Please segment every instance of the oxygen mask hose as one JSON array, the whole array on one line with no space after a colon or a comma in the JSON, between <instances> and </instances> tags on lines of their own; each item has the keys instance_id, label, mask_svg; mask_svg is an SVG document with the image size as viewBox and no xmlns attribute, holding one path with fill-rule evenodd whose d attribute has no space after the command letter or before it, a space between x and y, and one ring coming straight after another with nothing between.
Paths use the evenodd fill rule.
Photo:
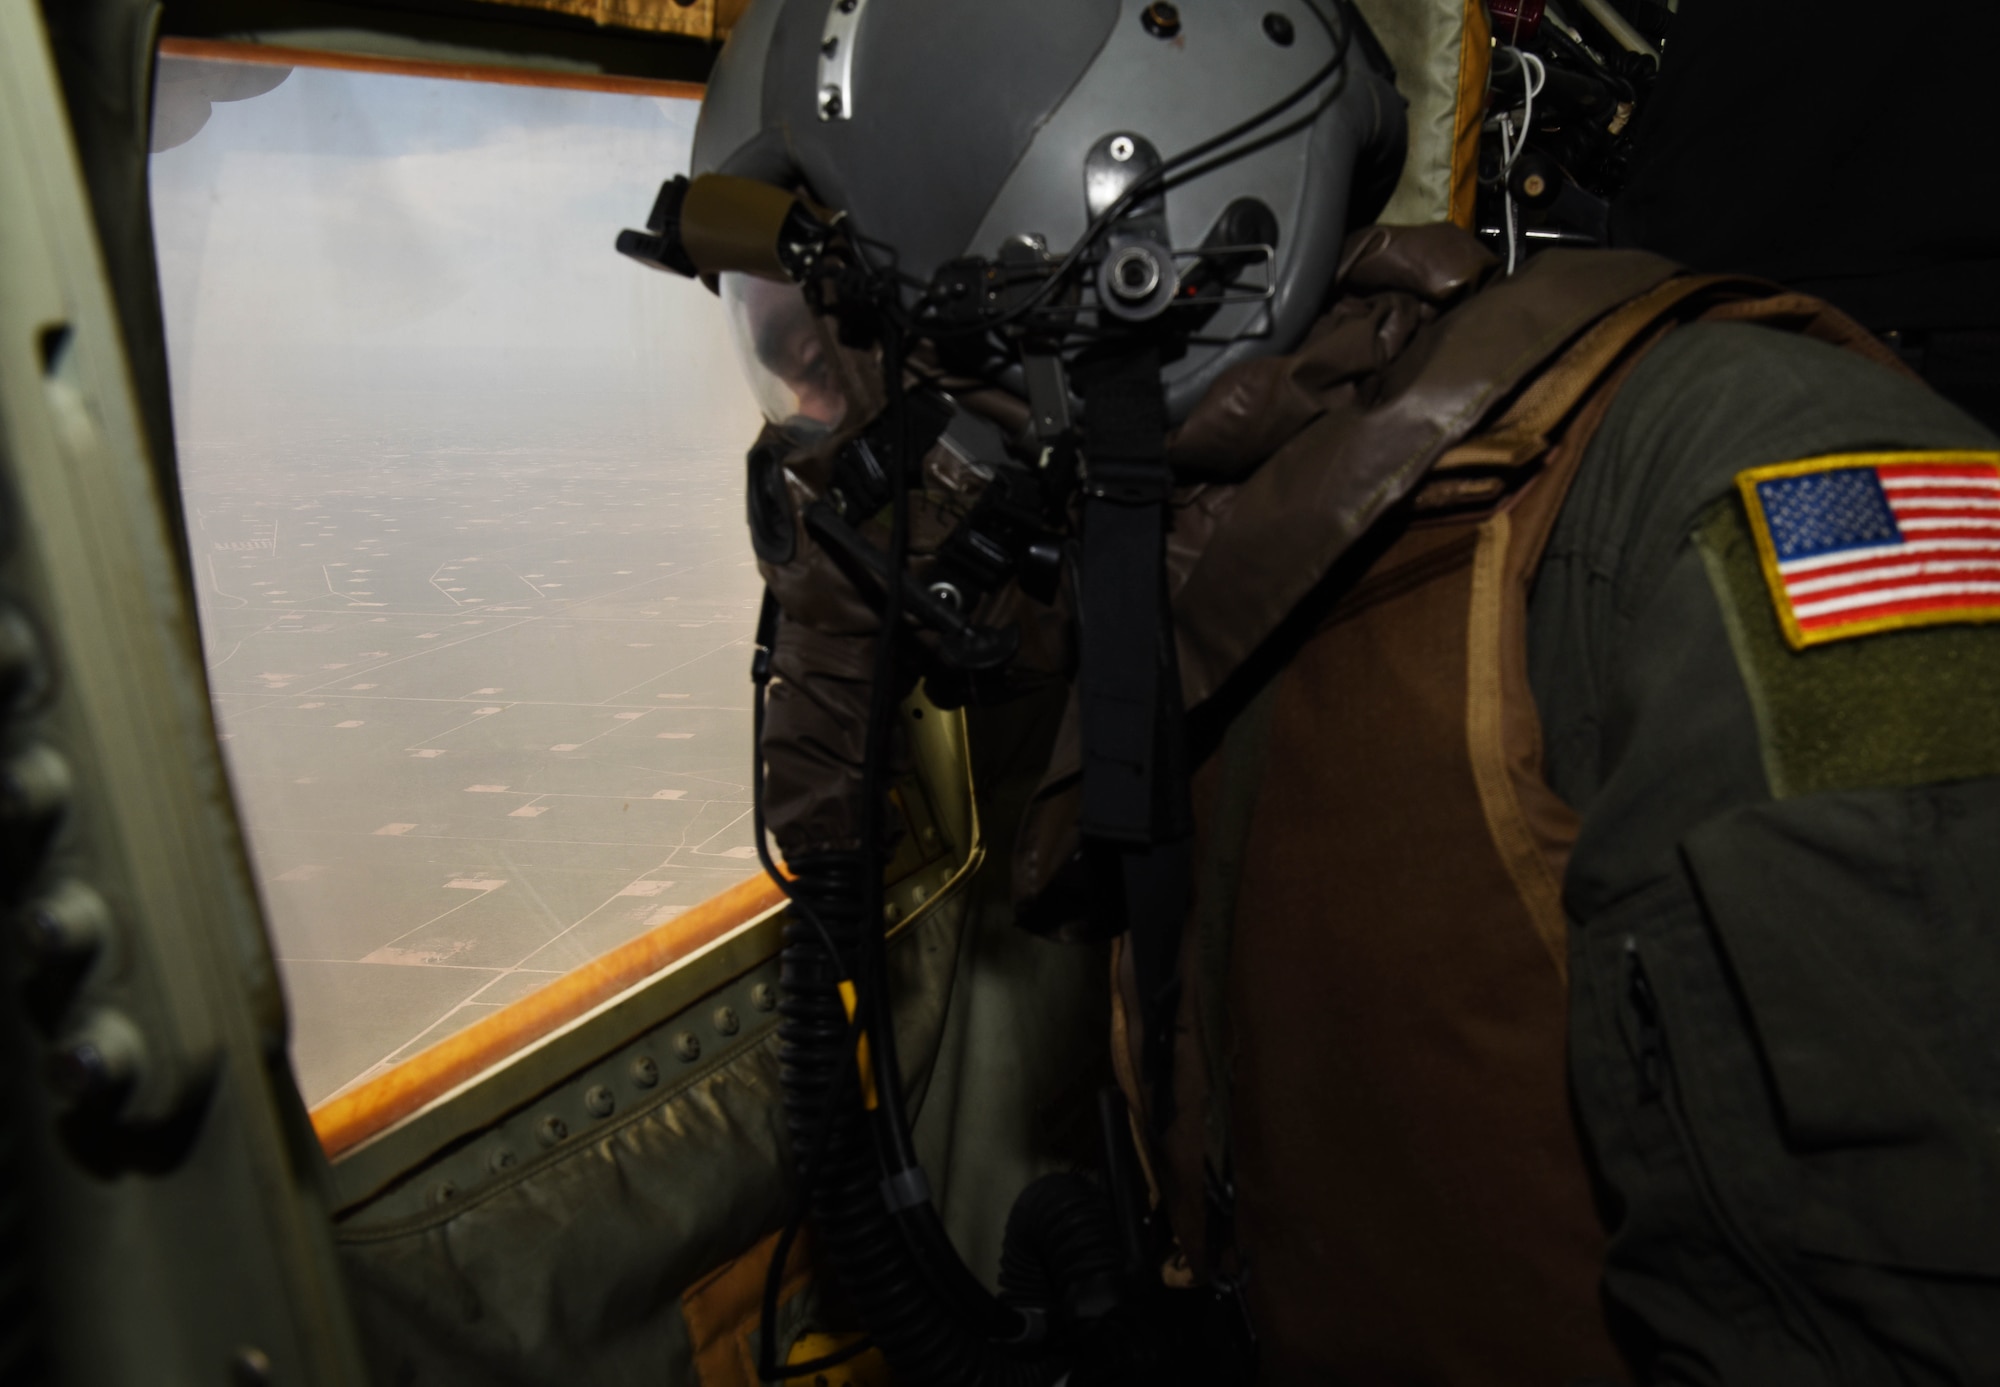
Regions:
<instances>
[{"instance_id":1,"label":"oxygen mask hose","mask_svg":"<svg viewBox=\"0 0 2000 1387\"><path fill-rule=\"evenodd\" d=\"M887 980L882 881L889 843L886 822L890 741L906 678L894 638L902 625L898 584L886 584L867 697L867 726L858 804L847 805L862 845L859 850L788 854L785 889L795 905L784 934L780 981L780 1077L788 1131L820 1249L873 1345L880 1348L900 1382L948 1387L1045 1387L1065 1374L1066 1365L1033 1339L1044 1318L1005 1304L985 1289L954 1250L923 1180L903 1102ZM908 443L897 450L890 551L895 573L904 570L908 545ZM759 688L757 821L761 847L766 717ZM760 631L759 682L767 681L779 623L772 619ZM829 1363L778 1368L767 1337L762 1372L772 1380L805 1374ZM891 409L902 413L900 363L889 343ZM1037 1244L1058 1250L1073 1243L1056 1230L1040 1230ZM767 1336L778 1287L767 1280L765 1304ZM768 1277L783 1275L775 1257Z\"/></svg>"},{"instance_id":2,"label":"oxygen mask hose","mask_svg":"<svg viewBox=\"0 0 2000 1387\"><path fill-rule=\"evenodd\" d=\"M882 1350L898 1382L941 1387L1048 1387L1070 1370L1069 1353L999 1342L990 1337L993 1320L1002 1316L1024 1327L1099 1315L1117 1298L1113 1283L1121 1257L1103 1201L1079 1176L1048 1177L1028 1188L1009 1220L1001 1276L1008 1304L988 1297L944 1239L943 1253L955 1260L957 1274L985 1296L992 1311L979 1315L947 1291L935 1248L923 1249L885 1202L883 1169L864 1086L856 1084L856 1033L849 1023L840 977L819 930L796 918L787 925L781 971L780 1078L791 1147L808 1163L809 1206L819 1246L871 1342ZM857 908L868 874L859 854L830 854L794 861L792 891L818 918L837 949L852 957L870 920ZM824 1361L766 1372L767 1379L806 1375L835 1365ZM775 1285L767 1293L766 1325L775 1304Z\"/></svg>"},{"instance_id":3,"label":"oxygen mask hose","mask_svg":"<svg viewBox=\"0 0 2000 1387\"><path fill-rule=\"evenodd\" d=\"M1029 1189L1009 1222L998 1297L966 1266L947 1233L917 1156L902 1086L889 977L883 877L893 847L890 766L902 702L928 657L905 619L921 617L921 587L909 573L912 491L922 479L916 433L904 376L904 322L885 291L871 339L879 346L886 410L850 443L886 482L885 495L848 519L847 549L872 547L886 506L889 542L860 561L796 516L825 498L783 496L793 518L782 542L759 552L775 591L759 634L755 807L760 852L794 904L784 935L780 988L780 1085L801 1194L767 1272L760 1374L770 1381L810 1375L860 1348L812 1364L776 1365L775 1320L784 1256L808 1210L818 1248L859 1324L900 1382L915 1387L1024 1387L1125 1381L1128 1366L1160 1356L1142 1349L1132 1312L1143 1276L1119 1245L1102 1191L1081 1176ZM790 877L776 871L763 844L766 788L785 809L777 829ZM1170 1381L1179 1363L1159 1365ZM834 573L848 586L828 591Z\"/></svg>"},{"instance_id":4,"label":"oxygen mask hose","mask_svg":"<svg viewBox=\"0 0 2000 1387\"><path fill-rule=\"evenodd\" d=\"M939 1294L939 1276L918 1257L885 1203L882 1163L870 1111L881 1112L879 1080L873 1072L857 1077L857 1055L865 1052L868 1030L857 1035L848 1010L855 989L837 961L862 955L865 934L881 917L864 906L870 877L880 875L880 862L869 854L826 854L803 857L788 864L796 875L788 885L798 907L785 929L780 980L780 1074L788 1133L800 1161L814 1228L837 1280L902 1381L970 1387L982 1383L1040 1387L1058 1376L1055 1366L994 1362L989 1346ZM825 1361L767 1374L786 1377L833 1365ZM769 1287L765 1305L776 1304Z\"/></svg>"}]
</instances>

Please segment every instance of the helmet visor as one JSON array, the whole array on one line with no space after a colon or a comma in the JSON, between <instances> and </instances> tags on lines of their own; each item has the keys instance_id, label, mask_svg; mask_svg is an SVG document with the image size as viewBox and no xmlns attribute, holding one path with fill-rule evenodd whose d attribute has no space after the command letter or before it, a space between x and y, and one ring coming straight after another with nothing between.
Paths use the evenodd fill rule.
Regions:
<instances>
[{"instance_id":1,"label":"helmet visor","mask_svg":"<svg viewBox=\"0 0 2000 1387\"><path fill-rule=\"evenodd\" d=\"M831 320L814 313L798 286L732 272L719 275L719 289L738 362L766 419L799 446L810 446L851 419L862 420L870 393L866 384L876 372L869 355L840 345Z\"/></svg>"}]
</instances>

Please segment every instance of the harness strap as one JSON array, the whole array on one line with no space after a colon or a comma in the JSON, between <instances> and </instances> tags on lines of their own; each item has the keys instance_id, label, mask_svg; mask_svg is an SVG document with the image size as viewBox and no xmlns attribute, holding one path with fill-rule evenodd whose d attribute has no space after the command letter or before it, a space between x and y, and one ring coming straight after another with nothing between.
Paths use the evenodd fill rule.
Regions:
<instances>
[{"instance_id":1,"label":"harness strap","mask_svg":"<svg viewBox=\"0 0 2000 1387\"><path fill-rule=\"evenodd\" d=\"M1155 752L1161 701L1163 634L1166 630L1163 582L1165 510L1171 479L1164 457L1166 421L1155 350L1148 348L1123 355L1078 376L1085 398L1084 435L1085 478L1079 584L1080 665L1079 686L1083 762L1081 831L1088 837L1119 844L1144 845L1156 840Z\"/></svg>"},{"instance_id":2,"label":"harness strap","mask_svg":"<svg viewBox=\"0 0 2000 1387\"><path fill-rule=\"evenodd\" d=\"M1559 357L1530 379L1501 415L1486 428L1447 451L1432 468L1437 473L1478 465L1525 466L1541 456L1559 427L1569 418L1582 399L1648 329L1692 298L1760 297L1771 289L1764 281L1726 275L1681 275L1667 280L1612 311L1580 335ZM1675 320L1695 315L1683 310Z\"/></svg>"}]
</instances>

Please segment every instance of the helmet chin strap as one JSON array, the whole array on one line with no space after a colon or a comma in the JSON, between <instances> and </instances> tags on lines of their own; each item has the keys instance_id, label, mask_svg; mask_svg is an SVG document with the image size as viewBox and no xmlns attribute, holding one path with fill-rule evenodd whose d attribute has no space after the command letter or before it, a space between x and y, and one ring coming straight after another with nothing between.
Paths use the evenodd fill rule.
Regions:
<instances>
[{"instance_id":1,"label":"helmet chin strap","mask_svg":"<svg viewBox=\"0 0 2000 1387\"><path fill-rule=\"evenodd\" d=\"M1192 827L1178 663L1166 591L1165 546L1171 475L1165 456L1167 422L1157 345L1135 338L1128 347L1077 372L1083 403L1082 514L1078 569L1079 703L1082 761L1081 832L1096 922L1106 935L1129 931L1141 1001L1151 1118L1162 1129L1172 1118L1171 1039L1178 996L1179 941L1188 898L1188 849Z\"/></svg>"}]
</instances>

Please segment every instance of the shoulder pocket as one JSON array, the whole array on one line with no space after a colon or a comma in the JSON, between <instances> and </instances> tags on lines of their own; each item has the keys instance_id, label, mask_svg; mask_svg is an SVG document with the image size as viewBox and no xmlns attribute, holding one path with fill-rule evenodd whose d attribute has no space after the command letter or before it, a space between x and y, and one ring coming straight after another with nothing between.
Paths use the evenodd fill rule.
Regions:
<instances>
[{"instance_id":1,"label":"shoulder pocket","mask_svg":"<svg viewBox=\"0 0 2000 1387\"><path fill-rule=\"evenodd\" d=\"M1952 898L1953 853L1938 833L1963 787L1936 790L1849 794L1737 811L1689 835L1684 853L1743 1002L1769 1077L1783 1138L1802 1176L1804 1199L1793 1236L1803 1250L1927 1271L2000 1278L2000 1134L1995 1125L1996 1028L1990 1018L2000 992L2000 899ZM2000 856L1999 836L1984 856Z\"/></svg>"},{"instance_id":2,"label":"shoulder pocket","mask_svg":"<svg viewBox=\"0 0 2000 1387\"><path fill-rule=\"evenodd\" d=\"M1697 1380L1874 1382L1991 1381L2000 1378L2000 1007L2000 780L1794 799L1731 811L1684 840L1683 869L1575 930L1572 1065L1579 1111L1615 1211L1607 1290L1658 1337L1660 1354L1708 1364Z\"/></svg>"}]
</instances>

